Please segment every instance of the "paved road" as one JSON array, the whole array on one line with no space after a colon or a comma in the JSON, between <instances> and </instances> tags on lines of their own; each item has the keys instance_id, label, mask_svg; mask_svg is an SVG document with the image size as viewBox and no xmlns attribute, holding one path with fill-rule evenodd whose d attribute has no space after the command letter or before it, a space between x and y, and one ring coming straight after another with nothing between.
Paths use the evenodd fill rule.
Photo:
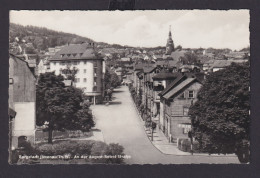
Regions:
<instances>
[{"instance_id":1,"label":"paved road","mask_svg":"<svg viewBox=\"0 0 260 178\"><path fill-rule=\"evenodd\" d=\"M123 86L116 89L115 88L114 99L109 106L101 105L91 106L96 119L96 128L101 129L103 133L104 139L106 143L119 143L125 148L124 153L132 157L126 160L126 164L178 164L201 163L240 163L236 157L202 156L184 156L166 155L162 153L156 148L152 144L148 138L144 130L141 122L135 109L129 92L127 86Z\"/></svg>"}]
</instances>

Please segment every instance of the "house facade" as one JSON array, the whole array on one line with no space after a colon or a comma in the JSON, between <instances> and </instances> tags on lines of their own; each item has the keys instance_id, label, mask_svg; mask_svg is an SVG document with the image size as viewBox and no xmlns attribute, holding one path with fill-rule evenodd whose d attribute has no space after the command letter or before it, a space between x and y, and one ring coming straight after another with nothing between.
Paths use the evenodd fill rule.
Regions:
<instances>
[{"instance_id":1,"label":"house facade","mask_svg":"<svg viewBox=\"0 0 260 178\"><path fill-rule=\"evenodd\" d=\"M178 78L164 91L160 95L161 114L160 119L160 128L169 139L170 141L175 142L180 138L188 138L188 133L191 128L191 121L188 115L189 107L197 100L197 96L198 92L202 85L200 81L199 81L194 77L183 76Z\"/></svg>"},{"instance_id":2,"label":"house facade","mask_svg":"<svg viewBox=\"0 0 260 178\"><path fill-rule=\"evenodd\" d=\"M76 44L65 46L58 51L53 57L49 59L50 63L50 72L54 71L56 75L60 74L65 76L62 71L64 69L68 67L74 67L78 70L76 76L74 83L74 87L81 88L88 97L89 101L95 104L97 103L101 103L103 99L104 91L104 82L103 82L105 70L105 64L102 55L96 52L95 48L93 43L84 43L82 44Z\"/></svg>"},{"instance_id":3,"label":"house facade","mask_svg":"<svg viewBox=\"0 0 260 178\"><path fill-rule=\"evenodd\" d=\"M12 116L12 120L10 122L11 145L12 149L20 146L20 143L26 140L34 144L35 139L36 119L36 80L33 68L30 68L28 62L14 55L10 54L9 59L9 110L14 111L16 114Z\"/></svg>"}]
</instances>

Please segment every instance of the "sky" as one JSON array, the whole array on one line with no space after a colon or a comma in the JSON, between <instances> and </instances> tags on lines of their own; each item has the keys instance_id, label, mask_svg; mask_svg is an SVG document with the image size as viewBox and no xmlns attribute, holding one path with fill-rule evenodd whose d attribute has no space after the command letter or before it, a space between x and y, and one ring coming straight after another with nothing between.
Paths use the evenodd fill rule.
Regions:
<instances>
[{"instance_id":1,"label":"sky","mask_svg":"<svg viewBox=\"0 0 260 178\"><path fill-rule=\"evenodd\" d=\"M168 37L169 29L171 25L172 36L175 46L180 45L184 48L207 48L211 47L216 48L229 48L233 50L238 50L249 46L249 22L250 18L249 14L249 10L230 10L226 11L222 10L163 10L129 11L29 11L23 10L21 11L10 11L10 22L22 25L31 25L41 27L45 27L53 30L76 34L85 37L90 38L98 42L105 42L111 44L127 45L137 47L148 47L165 46Z\"/></svg>"}]
</instances>

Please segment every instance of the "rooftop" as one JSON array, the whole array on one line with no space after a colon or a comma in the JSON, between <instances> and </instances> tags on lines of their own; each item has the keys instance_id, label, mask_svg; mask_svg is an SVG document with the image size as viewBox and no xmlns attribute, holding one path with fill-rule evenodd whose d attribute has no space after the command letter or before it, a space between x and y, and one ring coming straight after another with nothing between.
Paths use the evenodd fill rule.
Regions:
<instances>
[{"instance_id":1,"label":"rooftop","mask_svg":"<svg viewBox=\"0 0 260 178\"><path fill-rule=\"evenodd\" d=\"M103 55L99 54L94 48L93 46L87 43L82 43L84 44L77 44L69 45L62 47L60 51L59 51L49 60L67 60L84 59L103 59Z\"/></svg>"},{"instance_id":2,"label":"rooftop","mask_svg":"<svg viewBox=\"0 0 260 178\"><path fill-rule=\"evenodd\" d=\"M157 74L152 78L155 79L160 79L158 80L163 79L175 79L180 75L182 75L180 73L176 72L177 73L173 73L162 71L164 72L161 72Z\"/></svg>"},{"instance_id":3,"label":"rooftop","mask_svg":"<svg viewBox=\"0 0 260 178\"><path fill-rule=\"evenodd\" d=\"M168 99L171 97L175 95L181 90L188 85L196 80L196 78L187 78L187 79L183 81L178 85L171 90L163 96L163 98Z\"/></svg>"}]
</instances>

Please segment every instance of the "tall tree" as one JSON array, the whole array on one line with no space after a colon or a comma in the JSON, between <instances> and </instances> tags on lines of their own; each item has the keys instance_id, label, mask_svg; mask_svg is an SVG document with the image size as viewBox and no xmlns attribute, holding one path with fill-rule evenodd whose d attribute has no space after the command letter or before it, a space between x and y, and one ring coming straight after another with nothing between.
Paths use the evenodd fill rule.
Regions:
<instances>
[{"instance_id":1,"label":"tall tree","mask_svg":"<svg viewBox=\"0 0 260 178\"><path fill-rule=\"evenodd\" d=\"M87 131L94 126L94 122L91 113L89 113L89 109L82 104L83 100L83 94L81 90L73 87L65 87L63 81L64 79L61 75L57 76L53 72L49 73L41 74L39 77L36 93L37 100L36 103L37 125L45 125L46 127L45 131L48 131L49 135L48 139L48 143L52 143L52 131L57 130L63 131L67 129L72 130L78 130Z\"/></svg>"},{"instance_id":2,"label":"tall tree","mask_svg":"<svg viewBox=\"0 0 260 178\"><path fill-rule=\"evenodd\" d=\"M249 67L249 62L242 64L237 64L233 63L227 68L210 74L198 94L198 100L190 109L189 113L192 119L192 125L195 138L199 141L203 150L212 153L236 153L241 162L249 162L249 123L250 125L249 111L250 107L249 102L249 85L250 81L249 78L250 74Z\"/></svg>"}]
</instances>

